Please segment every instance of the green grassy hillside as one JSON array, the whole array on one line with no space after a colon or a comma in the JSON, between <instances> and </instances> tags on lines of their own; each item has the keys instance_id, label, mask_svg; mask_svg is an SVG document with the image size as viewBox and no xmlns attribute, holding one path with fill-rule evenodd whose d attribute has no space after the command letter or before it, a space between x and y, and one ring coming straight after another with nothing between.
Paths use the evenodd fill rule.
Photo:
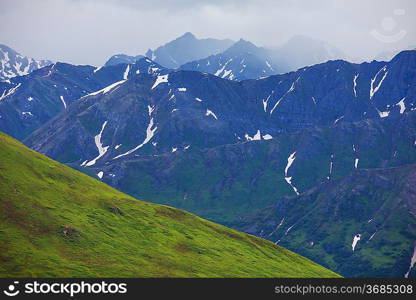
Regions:
<instances>
[{"instance_id":1,"label":"green grassy hillside","mask_svg":"<svg viewBox=\"0 0 416 300\"><path fill-rule=\"evenodd\" d=\"M217 225L180 210L169 207L138 201L88 176L71 169L29 149L6 135L0 134L0 277L338 277L338 275L298 255L270 242Z\"/></svg>"}]
</instances>

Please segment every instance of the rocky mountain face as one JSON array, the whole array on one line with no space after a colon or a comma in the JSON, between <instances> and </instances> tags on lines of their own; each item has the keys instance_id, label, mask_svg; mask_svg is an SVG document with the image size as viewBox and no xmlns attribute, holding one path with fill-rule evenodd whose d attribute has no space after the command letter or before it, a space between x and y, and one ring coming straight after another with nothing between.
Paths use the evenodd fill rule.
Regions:
<instances>
[{"instance_id":1,"label":"rocky mountain face","mask_svg":"<svg viewBox=\"0 0 416 300\"><path fill-rule=\"evenodd\" d=\"M61 112L67 109L70 104L88 94L102 89L113 84L119 83L127 79L130 73L145 72L153 72L159 70L160 66L144 58L142 61L137 63L133 66L125 64L121 64L101 68L97 68L89 66L78 66L62 63L57 63L34 71L28 75L12 78L9 83L0 83L0 130L7 133L16 138L21 140Z\"/></svg>"},{"instance_id":2,"label":"rocky mountain face","mask_svg":"<svg viewBox=\"0 0 416 300\"><path fill-rule=\"evenodd\" d=\"M149 49L145 55L152 60L167 68L177 68L186 63L192 61L204 58L214 54L221 53L233 44L233 41L227 39L223 40L209 38L207 39L197 39L192 33L188 32L178 38L154 50Z\"/></svg>"},{"instance_id":3,"label":"rocky mountain face","mask_svg":"<svg viewBox=\"0 0 416 300\"><path fill-rule=\"evenodd\" d=\"M348 277L416 277L415 269L412 268L412 259L416 252L416 199L415 194L416 164L398 167L354 170L347 176L340 179L325 182L299 196L279 199L271 206L251 215L243 217L234 224L236 228L273 241L310 258Z\"/></svg>"},{"instance_id":4,"label":"rocky mountain face","mask_svg":"<svg viewBox=\"0 0 416 300\"><path fill-rule=\"evenodd\" d=\"M51 64L53 63L48 60L35 60L32 58L24 56L16 52L16 51L5 45L0 44L0 81L8 81L12 78L18 76L26 75L35 70Z\"/></svg>"},{"instance_id":5,"label":"rocky mountain face","mask_svg":"<svg viewBox=\"0 0 416 300\"><path fill-rule=\"evenodd\" d=\"M127 119L131 118L142 129L132 134L128 130L125 134L124 147L133 146L138 139L146 136L146 129L150 119L159 124L156 139L160 139L159 147L153 148L150 152L164 152L186 142L186 136L194 136L193 146L206 147L260 139L265 135L275 136L285 132L316 126L331 126L339 123L399 116L414 109L413 96L415 88L416 64L415 51L404 51L388 63L373 62L357 65L342 61L333 61L282 75L271 76L265 79L234 82L203 73L186 71L171 71L160 68L155 68L158 72L150 74L146 73L134 74L115 89L105 93L94 93L85 97L74 109L84 110L91 104L105 114L110 112L106 99L115 99L108 103L121 102L117 114L123 113L124 118L116 127L128 128ZM132 65L130 69L134 70L138 66ZM99 116L90 117L91 122ZM48 126L61 127L52 123ZM121 146L116 152L123 151ZM130 106L126 99L131 99ZM114 143L119 142L114 136ZM97 126L102 124L97 120Z\"/></svg>"},{"instance_id":6,"label":"rocky mountain face","mask_svg":"<svg viewBox=\"0 0 416 300\"><path fill-rule=\"evenodd\" d=\"M236 80L253 79L275 74L279 73L277 66L272 66L273 62L269 56L267 50L256 46L248 41L240 40L225 51L221 53L199 60L190 62L180 66L180 70L187 70L205 72L230 80Z\"/></svg>"},{"instance_id":7,"label":"rocky mountain face","mask_svg":"<svg viewBox=\"0 0 416 300\"><path fill-rule=\"evenodd\" d=\"M401 195L412 193L406 186L413 174L407 166L415 163L416 119L415 113L416 51L403 51L389 63L379 62L353 64L343 61L333 61L257 80L230 81L210 74L190 71L164 69L159 67L140 72L129 71L127 78L75 101L63 112L30 135L25 141L31 148L78 169L138 198L183 208L199 215L270 239L310 257L323 256L320 262L343 275L364 276L403 276L405 267L409 268L415 225L413 202ZM387 237L398 232L393 242L380 241L376 248L361 242L369 240L370 229L385 231ZM325 224L309 233L309 221L290 228L296 220L306 218L309 212L315 224ZM382 181L374 183L373 178L386 178L391 194L376 190ZM270 227L276 227L287 214L284 227L271 234ZM312 241L319 246L301 252L301 248ZM342 207L342 214L336 226L331 227L329 222L339 215ZM373 217L376 227L367 228L363 224ZM312 194L311 206L305 206L306 196ZM381 261L390 261L386 264L397 271L387 271ZM364 210L357 218L348 218L358 210ZM337 188L346 190L336 199ZM128 67L133 71L143 59ZM345 260L346 251L355 257ZM363 184L357 195L353 188ZM400 175L406 178L403 184L398 182ZM353 237L357 234L355 246L352 252ZM389 217L381 207L392 213ZM364 264L358 270L357 262Z\"/></svg>"}]
</instances>

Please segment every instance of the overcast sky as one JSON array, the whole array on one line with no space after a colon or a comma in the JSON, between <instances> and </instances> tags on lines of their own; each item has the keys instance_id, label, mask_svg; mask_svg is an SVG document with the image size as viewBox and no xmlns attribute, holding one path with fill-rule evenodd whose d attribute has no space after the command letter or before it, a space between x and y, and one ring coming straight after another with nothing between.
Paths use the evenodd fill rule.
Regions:
<instances>
[{"instance_id":1,"label":"overcast sky","mask_svg":"<svg viewBox=\"0 0 416 300\"><path fill-rule=\"evenodd\" d=\"M202 1L186 0L0 0L0 42L13 48L24 55L79 64L102 65L110 55L124 53L132 55L142 54L149 48L154 48L167 42L188 31L200 38L213 37L217 38L246 39L260 46L277 46L284 43L293 35L300 34L320 39L340 48L351 57L373 57L385 50L406 48L411 45L416 45L416 1L412 0L228 0L208 0Z\"/></svg>"}]
</instances>

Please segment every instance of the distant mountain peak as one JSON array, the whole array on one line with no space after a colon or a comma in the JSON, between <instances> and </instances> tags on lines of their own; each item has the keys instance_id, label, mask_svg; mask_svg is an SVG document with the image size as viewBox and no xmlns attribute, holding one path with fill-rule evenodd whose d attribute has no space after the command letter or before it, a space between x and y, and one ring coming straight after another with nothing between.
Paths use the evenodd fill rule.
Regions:
<instances>
[{"instance_id":1,"label":"distant mountain peak","mask_svg":"<svg viewBox=\"0 0 416 300\"><path fill-rule=\"evenodd\" d=\"M221 53L232 45L235 41L209 38L205 39L198 39L195 35L190 32L187 32L179 37L159 47L154 50L150 49L146 52L146 56L163 66L169 68L177 68L185 63L204 58L216 54Z\"/></svg>"},{"instance_id":2,"label":"distant mountain peak","mask_svg":"<svg viewBox=\"0 0 416 300\"><path fill-rule=\"evenodd\" d=\"M32 58L24 56L19 53L8 46L0 43L0 81L7 81L11 78L18 76L26 75L35 70L51 64L52 62L48 60L36 60Z\"/></svg>"},{"instance_id":3,"label":"distant mountain peak","mask_svg":"<svg viewBox=\"0 0 416 300\"><path fill-rule=\"evenodd\" d=\"M144 57L145 56L139 55L135 56L131 56L124 54L117 54L110 57L110 58L105 64L105 66L115 65L124 63L129 64L133 64L137 61Z\"/></svg>"},{"instance_id":4,"label":"distant mountain peak","mask_svg":"<svg viewBox=\"0 0 416 300\"><path fill-rule=\"evenodd\" d=\"M260 48L248 41L243 39L241 39L235 43L229 48L224 52L228 53L232 53L236 52L241 53L243 52L248 53L257 53Z\"/></svg>"},{"instance_id":5,"label":"distant mountain peak","mask_svg":"<svg viewBox=\"0 0 416 300\"><path fill-rule=\"evenodd\" d=\"M248 46L252 47L252 46L256 47L253 43L249 41L242 38L240 38L239 41L238 41L232 46Z\"/></svg>"},{"instance_id":6,"label":"distant mountain peak","mask_svg":"<svg viewBox=\"0 0 416 300\"><path fill-rule=\"evenodd\" d=\"M187 32L183 34L183 35L178 38L178 39L182 38L191 39L197 39L195 35L194 34L190 32Z\"/></svg>"}]
</instances>

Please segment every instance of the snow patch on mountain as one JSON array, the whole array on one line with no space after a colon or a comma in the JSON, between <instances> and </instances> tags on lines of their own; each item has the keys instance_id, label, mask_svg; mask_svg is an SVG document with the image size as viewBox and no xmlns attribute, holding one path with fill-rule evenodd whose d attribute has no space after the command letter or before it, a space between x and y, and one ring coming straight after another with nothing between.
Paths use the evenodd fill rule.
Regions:
<instances>
[{"instance_id":1,"label":"snow patch on mountain","mask_svg":"<svg viewBox=\"0 0 416 300\"><path fill-rule=\"evenodd\" d=\"M148 115L151 116L155 108L156 107L148 105L147 108L148 106Z\"/></svg>"},{"instance_id":2,"label":"snow patch on mountain","mask_svg":"<svg viewBox=\"0 0 416 300\"><path fill-rule=\"evenodd\" d=\"M257 141L261 140L261 134L260 130L257 130L256 134L253 137L249 136L246 132L245 137L248 142L249 141Z\"/></svg>"},{"instance_id":3,"label":"snow patch on mountain","mask_svg":"<svg viewBox=\"0 0 416 300\"><path fill-rule=\"evenodd\" d=\"M218 119L215 113L214 114L211 110L207 109L206 112L205 116L210 116L210 115L216 119L218 120Z\"/></svg>"},{"instance_id":4,"label":"snow patch on mountain","mask_svg":"<svg viewBox=\"0 0 416 300\"><path fill-rule=\"evenodd\" d=\"M61 94L60 99L63 104L65 109L67 108L67 105L65 101L63 96Z\"/></svg>"},{"instance_id":5,"label":"snow patch on mountain","mask_svg":"<svg viewBox=\"0 0 416 300\"><path fill-rule=\"evenodd\" d=\"M354 76L353 83L354 84L353 88L354 96L357 97L357 93L356 89L357 85L357 80L359 76L359 74L358 74Z\"/></svg>"},{"instance_id":6,"label":"snow patch on mountain","mask_svg":"<svg viewBox=\"0 0 416 300\"><path fill-rule=\"evenodd\" d=\"M380 88L382 84L388 73L387 68L387 66L382 67L371 80L370 87L370 101ZM374 84L378 76L383 70L384 74L382 78L376 87L374 87Z\"/></svg>"},{"instance_id":7,"label":"snow patch on mountain","mask_svg":"<svg viewBox=\"0 0 416 300\"><path fill-rule=\"evenodd\" d=\"M378 113L380 118L385 118L389 116L390 112L391 111L381 111L377 110Z\"/></svg>"},{"instance_id":8,"label":"snow patch on mountain","mask_svg":"<svg viewBox=\"0 0 416 300\"><path fill-rule=\"evenodd\" d=\"M18 84L14 87L9 90L5 90L2 95L1 97L0 95L0 101L9 96L15 93L17 89L21 86L21 83Z\"/></svg>"},{"instance_id":9,"label":"snow patch on mountain","mask_svg":"<svg viewBox=\"0 0 416 300\"><path fill-rule=\"evenodd\" d=\"M165 74L167 75L161 75L157 76L156 80L152 87L150 88L152 89L156 88L159 84L164 83L168 83L168 80L169 74Z\"/></svg>"},{"instance_id":10,"label":"snow patch on mountain","mask_svg":"<svg viewBox=\"0 0 416 300\"><path fill-rule=\"evenodd\" d=\"M94 138L95 144L97 148L99 153L97 157L90 161L85 164L87 166L93 166L96 162L99 159L106 153L109 147L110 146L106 146L104 147L102 142L101 140L102 134L107 124L107 121L105 121L102 126L100 131Z\"/></svg>"},{"instance_id":11,"label":"snow patch on mountain","mask_svg":"<svg viewBox=\"0 0 416 300\"><path fill-rule=\"evenodd\" d=\"M405 103L404 104L405 97L403 98L398 102L395 105L400 107L400 114L403 114L405 112L406 108Z\"/></svg>"},{"instance_id":12,"label":"snow patch on mountain","mask_svg":"<svg viewBox=\"0 0 416 300\"><path fill-rule=\"evenodd\" d=\"M134 152L139 149L145 145L153 138L155 133L157 129L157 126L153 128L154 124L154 122L153 118L151 118L147 128L146 131L146 137L142 143L130 150L113 158L114 159L116 159L130 154Z\"/></svg>"},{"instance_id":13,"label":"snow patch on mountain","mask_svg":"<svg viewBox=\"0 0 416 300\"><path fill-rule=\"evenodd\" d=\"M352 251L355 251L356 246L359 240L361 240L361 234L356 234L353 239L352 244Z\"/></svg>"},{"instance_id":14,"label":"snow patch on mountain","mask_svg":"<svg viewBox=\"0 0 416 300\"><path fill-rule=\"evenodd\" d=\"M276 102L274 106L270 112L270 116L271 115L280 103L287 95L295 90L295 83L297 82L293 82L291 86L281 98Z\"/></svg>"},{"instance_id":15,"label":"snow patch on mountain","mask_svg":"<svg viewBox=\"0 0 416 300\"><path fill-rule=\"evenodd\" d=\"M86 95L81 98L84 98L90 96L92 96L100 94L105 94L116 88L117 88L127 80L125 80L123 79L108 86L102 89L92 93Z\"/></svg>"},{"instance_id":16,"label":"snow patch on mountain","mask_svg":"<svg viewBox=\"0 0 416 300\"><path fill-rule=\"evenodd\" d=\"M408 278L410 271L412 270L416 263L416 246L415 244L413 255L412 255L409 268L407 272L404 276L406 278Z\"/></svg>"},{"instance_id":17,"label":"snow patch on mountain","mask_svg":"<svg viewBox=\"0 0 416 300\"><path fill-rule=\"evenodd\" d=\"M127 80L128 79L128 75L130 70L130 65L127 65L126 69L123 75L123 80Z\"/></svg>"},{"instance_id":18,"label":"snow patch on mountain","mask_svg":"<svg viewBox=\"0 0 416 300\"><path fill-rule=\"evenodd\" d=\"M286 182L290 185L296 194L299 195L299 193L297 189L292 183L292 177L287 175L289 170L296 158L296 151L291 154L290 155L287 160L287 164L285 168L285 178Z\"/></svg>"}]
</instances>

